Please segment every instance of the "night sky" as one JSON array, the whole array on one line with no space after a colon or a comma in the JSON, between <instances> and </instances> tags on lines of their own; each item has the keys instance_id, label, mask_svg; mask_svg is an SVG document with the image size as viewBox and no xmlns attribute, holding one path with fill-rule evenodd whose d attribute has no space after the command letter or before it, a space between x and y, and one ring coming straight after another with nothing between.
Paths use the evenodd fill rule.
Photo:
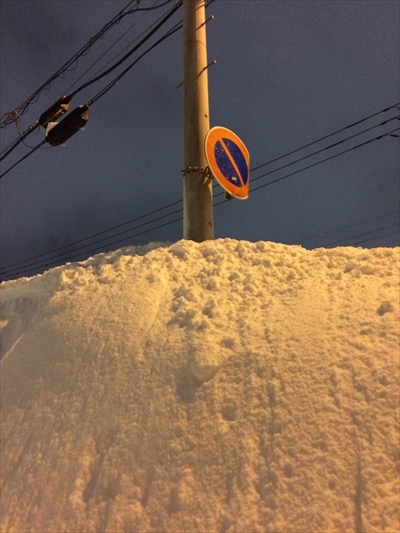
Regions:
<instances>
[{"instance_id":1,"label":"night sky","mask_svg":"<svg viewBox=\"0 0 400 533\"><path fill-rule=\"evenodd\" d=\"M222 125L234 131L245 143L252 157L249 200L225 200L218 183L214 184L215 237L298 244L308 248L352 245L370 247L399 245L399 141L400 91L399 68L399 5L397 1L322 1L216 0L207 6L207 15L216 17L207 23L208 61L218 61L209 70L210 125ZM52 266L128 245L181 240L182 234L183 102L183 90L175 87L182 82L182 31L176 32L138 62L114 87L90 107L86 128L69 139L64 147L43 146L1 178L1 279L10 279L40 272ZM1 115L13 111L29 97L111 19L130 3L126 0L1 0ZM109 30L72 68L41 93L19 120L0 130L2 151L61 96L72 92L107 64L108 68L133 46L132 42L175 5L174 1L158 9L130 14ZM70 110L90 100L136 58L182 18L181 8L154 37L117 69L73 97ZM1 174L44 139L44 130L40 127L1 162ZM363 122L290 155L285 155L359 121ZM140 7L152 7L165 1L141 0ZM363 143L364 145L317 165L321 161Z\"/></svg>"}]
</instances>

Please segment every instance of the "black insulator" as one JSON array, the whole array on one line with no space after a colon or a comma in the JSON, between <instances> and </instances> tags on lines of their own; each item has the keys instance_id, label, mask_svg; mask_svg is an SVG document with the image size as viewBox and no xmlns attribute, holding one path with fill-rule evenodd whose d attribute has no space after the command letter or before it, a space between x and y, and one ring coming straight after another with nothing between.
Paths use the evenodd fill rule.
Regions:
<instances>
[{"instance_id":1,"label":"black insulator","mask_svg":"<svg viewBox=\"0 0 400 533\"><path fill-rule=\"evenodd\" d=\"M47 131L47 134L45 139L50 145L55 146L61 145L78 131L84 127L88 119L87 111L90 107L86 104L80 106L72 111L56 125Z\"/></svg>"},{"instance_id":2,"label":"black insulator","mask_svg":"<svg viewBox=\"0 0 400 533\"><path fill-rule=\"evenodd\" d=\"M44 127L46 127L48 123L54 121L59 117L68 111L70 102L73 96L69 95L67 96L63 96L42 114L39 119L39 124Z\"/></svg>"}]
</instances>

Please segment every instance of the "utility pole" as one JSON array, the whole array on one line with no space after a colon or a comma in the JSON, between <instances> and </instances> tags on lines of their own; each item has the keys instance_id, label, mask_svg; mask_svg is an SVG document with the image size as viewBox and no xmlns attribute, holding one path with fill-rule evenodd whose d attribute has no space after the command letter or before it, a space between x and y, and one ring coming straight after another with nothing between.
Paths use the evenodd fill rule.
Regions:
<instances>
[{"instance_id":1,"label":"utility pole","mask_svg":"<svg viewBox=\"0 0 400 533\"><path fill-rule=\"evenodd\" d=\"M214 239L213 203L211 178L206 171L207 165L204 148L205 137L209 130L209 117L207 55L205 11L205 0L183 0L183 51L184 125L184 160L183 193L183 238L199 242Z\"/></svg>"}]
</instances>

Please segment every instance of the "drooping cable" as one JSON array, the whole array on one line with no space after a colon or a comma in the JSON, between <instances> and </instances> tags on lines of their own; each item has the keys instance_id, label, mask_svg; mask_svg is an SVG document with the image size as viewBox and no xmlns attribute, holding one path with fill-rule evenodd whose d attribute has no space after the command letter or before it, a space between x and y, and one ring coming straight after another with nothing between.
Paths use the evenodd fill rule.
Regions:
<instances>
[{"instance_id":1,"label":"drooping cable","mask_svg":"<svg viewBox=\"0 0 400 533\"><path fill-rule=\"evenodd\" d=\"M14 168L20 163L23 161L44 145L46 143L46 139L42 141L36 146L26 154L10 167L3 173L0 175L0 179L4 177L6 175Z\"/></svg>"},{"instance_id":2,"label":"drooping cable","mask_svg":"<svg viewBox=\"0 0 400 533\"><path fill-rule=\"evenodd\" d=\"M29 135L39 127L39 121L36 121L30 125L26 131L19 135L19 137L14 141L5 149L3 154L0 158L0 162L6 158L19 144L24 142L25 138Z\"/></svg>"},{"instance_id":3,"label":"drooping cable","mask_svg":"<svg viewBox=\"0 0 400 533\"><path fill-rule=\"evenodd\" d=\"M161 19L159 23L154 26L140 42L136 45L126 54L106 71L90 80L82 85L72 92L70 96L73 97L84 89L98 81L107 75L114 70L119 66L135 52L159 30L175 13L181 6L183 0L180 0L173 8L169 10L167 14Z\"/></svg>"},{"instance_id":4,"label":"drooping cable","mask_svg":"<svg viewBox=\"0 0 400 533\"><path fill-rule=\"evenodd\" d=\"M144 17L150 13L150 11L146 10L141 17L137 19L134 23L130 25L128 29L113 42L85 71L66 89L64 90L67 95L71 89L91 70L121 41ZM145 30L140 34L124 48L119 52L104 65L97 71L94 73L93 77L98 74L104 69L106 65L110 63L123 53L132 43L137 41L145 32Z\"/></svg>"},{"instance_id":5,"label":"drooping cable","mask_svg":"<svg viewBox=\"0 0 400 533\"><path fill-rule=\"evenodd\" d=\"M154 6L140 9L138 1L134 9L128 10L129 6L138 0L131 0L125 8L124 8L108 22L103 27L100 31L96 33L94 37L90 38L88 42L48 79L29 97L13 111L5 113L1 118L0 129L19 119L27 110L30 104L37 100L41 92L47 88L54 80L61 76L82 56L86 55L90 50L93 44L104 36L107 31L116 24L120 22L124 17L138 11L150 11L161 8L174 0L167 0L161 4Z\"/></svg>"},{"instance_id":6,"label":"drooping cable","mask_svg":"<svg viewBox=\"0 0 400 533\"><path fill-rule=\"evenodd\" d=\"M68 96L70 100L77 94L84 89L107 75L121 64L144 44L157 30L163 26L172 15L179 9L181 2L178 2L160 21L148 32L146 36L116 63L100 75L93 78L79 87ZM90 106L99 98L109 90L141 59L149 52L182 27L181 23L179 23L170 30L132 63L104 89L94 98L89 103ZM25 132L20 135L0 158L0 162L6 157L29 135L36 129L39 127L39 121L35 121ZM151 8L146 8L147 10Z\"/></svg>"},{"instance_id":7,"label":"drooping cable","mask_svg":"<svg viewBox=\"0 0 400 533\"><path fill-rule=\"evenodd\" d=\"M125 69L94 97L87 104L91 105L103 96L115 85L119 82L122 77L126 75L129 71L134 66L148 53L165 40L171 36L182 28L182 24L183 23L179 22L170 30L143 53Z\"/></svg>"},{"instance_id":8,"label":"drooping cable","mask_svg":"<svg viewBox=\"0 0 400 533\"><path fill-rule=\"evenodd\" d=\"M88 42L48 79L29 97L13 111L6 113L1 117L0 128L6 127L9 124L19 119L19 117L25 113L27 109L34 99L38 97L42 91L52 83L55 79L59 77L82 56L88 52L94 43L98 40L113 26L125 16L137 10L137 6L135 9L126 12L126 9L136 0L131 0L125 8L124 8L108 22L103 27L100 31L96 33L94 37L90 38Z\"/></svg>"},{"instance_id":9,"label":"drooping cable","mask_svg":"<svg viewBox=\"0 0 400 533\"><path fill-rule=\"evenodd\" d=\"M396 116L376 125L361 131L342 140L332 144L317 151L312 154L313 156L335 147L351 139L373 130L394 120L400 120L400 115ZM299 159L294 162L284 165L268 173L262 174L262 175L252 179L252 183L272 173L274 173L285 168L308 158L310 156L305 156ZM260 168L259 166L255 168ZM380 137L376 138L379 139ZM251 170L254 171L254 169Z\"/></svg>"},{"instance_id":10,"label":"drooping cable","mask_svg":"<svg viewBox=\"0 0 400 533\"><path fill-rule=\"evenodd\" d=\"M86 104L89 106L93 105L96 101L106 94L114 85L116 85L121 78L148 53L183 27L180 21L170 30L143 53L132 63L113 80L94 97ZM20 159L6 171L0 175L0 179L1 179L16 166L34 152L38 148L43 145L47 141L45 140L38 146L32 151L27 154ZM13 150L16 146L15 144L0 160L0 161ZM18 144L28 135L24 135L24 137L19 139ZM34 126L36 128L38 124Z\"/></svg>"}]
</instances>

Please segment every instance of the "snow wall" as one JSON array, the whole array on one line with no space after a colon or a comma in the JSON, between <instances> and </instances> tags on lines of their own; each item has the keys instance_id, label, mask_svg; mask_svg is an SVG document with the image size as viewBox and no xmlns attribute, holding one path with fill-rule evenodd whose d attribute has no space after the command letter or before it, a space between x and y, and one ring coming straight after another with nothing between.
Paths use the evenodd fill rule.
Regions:
<instances>
[{"instance_id":1,"label":"snow wall","mask_svg":"<svg viewBox=\"0 0 400 533\"><path fill-rule=\"evenodd\" d=\"M182 533L346 533L399 533L399 453L398 449L399 359L399 249L365 249L348 247L308 251L300 247L263 242L252 243L227 239L199 244L187 241L126 248L54 269L34 277L1 284L2 363L1 532L6 533Z\"/></svg>"}]
</instances>

